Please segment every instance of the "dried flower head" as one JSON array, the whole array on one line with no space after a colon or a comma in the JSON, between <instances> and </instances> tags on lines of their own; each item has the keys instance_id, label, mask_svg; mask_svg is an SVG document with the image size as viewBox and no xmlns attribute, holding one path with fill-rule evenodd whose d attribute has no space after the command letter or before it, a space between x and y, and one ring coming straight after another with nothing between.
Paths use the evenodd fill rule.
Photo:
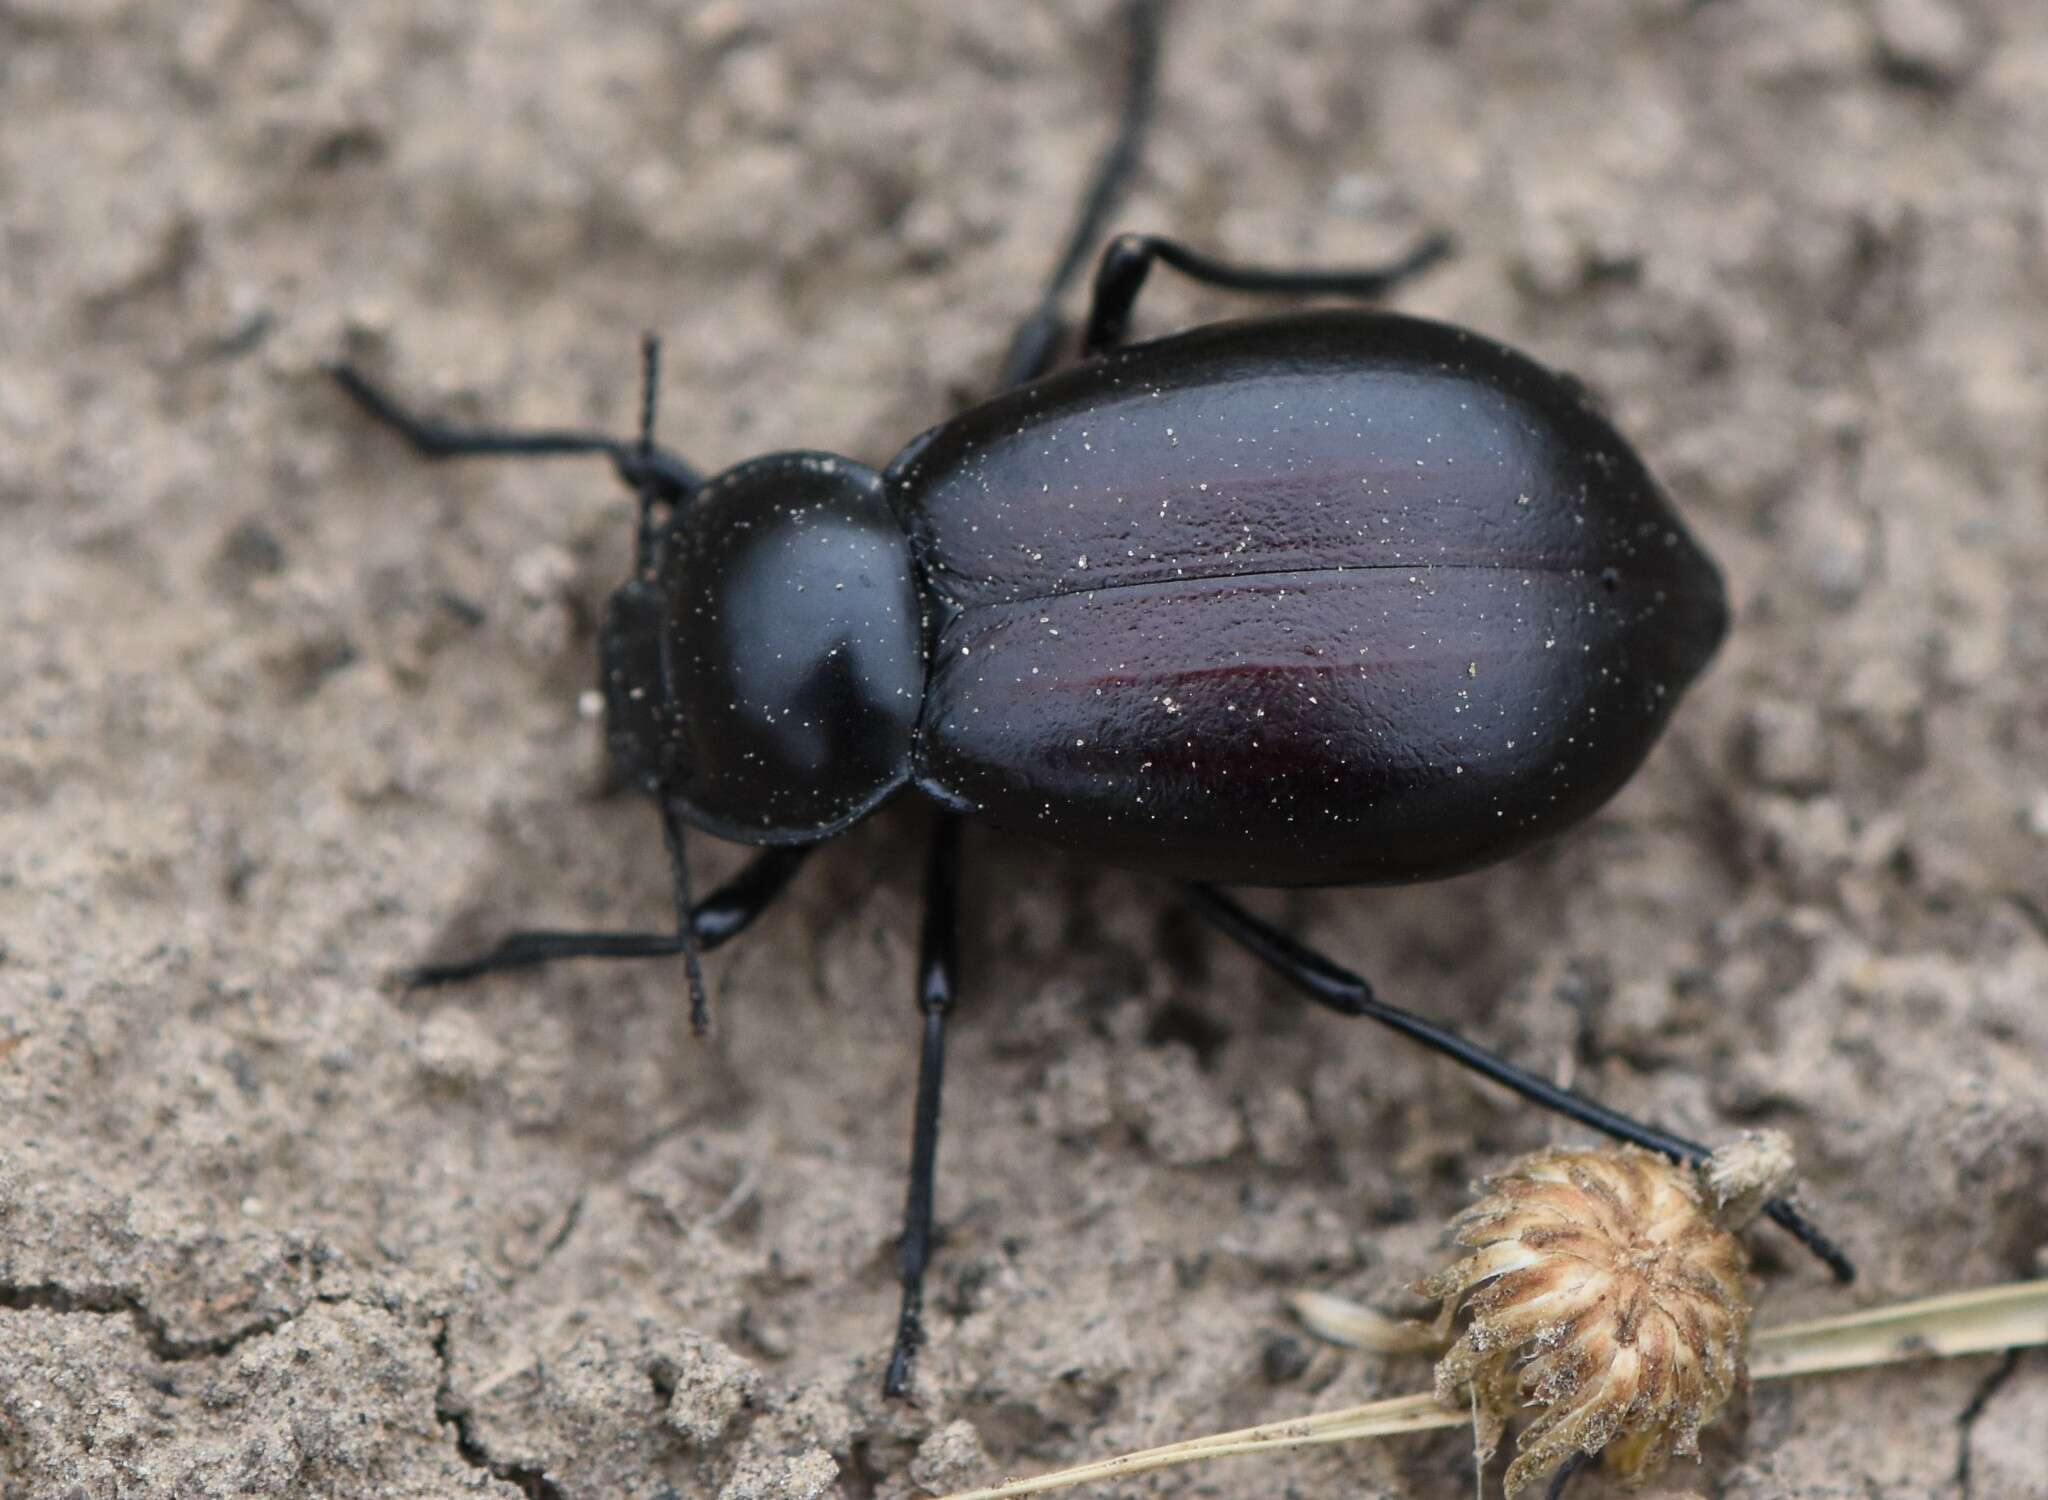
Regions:
<instances>
[{"instance_id":1,"label":"dried flower head","mask_svg":"<svg viewBox=\"0 0 2048 1500\"><path fill-rule=\"evenodd\" d=\"M1697 1455L1697 1434L1744 1382L1750 1305L1746 1290L1747 1255L1732 1231L1790 1166L1786 1149L1751 1142L1697 1172L1635 1148L1548 1151L1525 1158L1486 1182L1487 1195L1454 1220L1455 1241L1472 1253L1419 1287L1464 1322L1462 1333L1436 1368L1438 1396L1474 1405L1483 1459L1496 1447L1508 1420L1534 1406L1542 1412L1522 1433L1504 1485L1509 1496L1571 1454L1606 1452L1609 1468L1626 1482L1646 1481L1676 1455Z\"/></svg>"}]
</instances>

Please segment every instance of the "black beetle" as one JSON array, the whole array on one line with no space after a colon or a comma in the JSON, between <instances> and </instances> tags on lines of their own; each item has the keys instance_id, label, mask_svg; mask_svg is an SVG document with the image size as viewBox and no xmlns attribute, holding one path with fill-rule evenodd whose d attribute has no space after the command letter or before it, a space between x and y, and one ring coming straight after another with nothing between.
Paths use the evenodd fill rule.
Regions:
<instances>
[{"instance_id":1,"label":"black beetle","mask_svg":"<svg viewBox=\"0 0 2048 1500\"><path fill-rule=\"evenodd\" d=\"M1630 778L1728 625L1722 580L1637 456L1573 381L1468 330L1390 314L1335 309L1207 326L1152 343L1123 343L1132 304L1155 261L1219 288L1375 297L1446 253L1438 236L1387 268L1279 272L1226 265L1156 237L1118 237L1100 261L1080 362L1054 375L1059 302L1132 169L1152 100L1158 0L1132 0L1132 70L1124 116L1041 301L1015 337L997 397L918 436L883 471L825 452L774 453L706 478L652 441L658 348L648 339L640 439L585 432L454 428L420 420L347 366L331 371L351 397L427 456L607 454L640 501L636 569L607 607L599 644L609 743L617 767L659 805L673 868L679 927L670 933L520 932L475 959L415 971L428 984L564 957L685 956L696 1027L707 1024L697 953L737 934L783 890L804 856L909 786L938 801L918 983L923 1036L901 1266L903 1303L884 1388L901 1393L920 1337L921 1283L930 1247L945 1022L954 1002L955 894L961 817L1179 880L1205 918L1324 1006L1382 1021L1572 1119L1684 1160L1705 1150L1549 1083L1375 997L1367 983L1255 917L1215 886L1398 883L1450 876L1506 857L1585 818ZM687 826L766 848L734 881L693 903L683 851ZM1785 1201L1767 1210L1849 1279L1849 1262Z\"/></svg>"}]
</instances>

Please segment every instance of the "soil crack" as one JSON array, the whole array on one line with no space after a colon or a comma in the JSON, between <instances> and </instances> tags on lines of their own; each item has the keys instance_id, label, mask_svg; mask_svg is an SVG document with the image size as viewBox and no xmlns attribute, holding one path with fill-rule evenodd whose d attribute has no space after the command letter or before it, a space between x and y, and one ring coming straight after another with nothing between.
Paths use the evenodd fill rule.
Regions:
<instances>
[{"instance_id":1,"label":"soil crack","mask_svg":"<svg viewBox=\"0 0 2048 1500\"><path fill-rule=\"evenodd\" d=\"M562 1489L548 1477L543 1467L519 1464L495 1459L471 1428L469 1412L457 1403L454 1392L449 1320L443 1318L432 1343L443 1373L435 1397L436 1416L454 1429L456 1450L466 1464L515 1487L532 1500L562 1500Z\"/></svg>"},{"instance_id":2,"label":"soil crack","mask_svg":"<svg viewBox=\"0 0 2048 1500\"><path fill-rule=\"evenodd\" d=\"M168 1364L225 1356L250 1339L278 1331L302 1314L313 1303L344 1300L335 1296L315 1296L304 1303L263 1316L223 1334L197 1339L180 1338L170 1332L165 1320L150 1309L139 1291L119 1286L72 1287L53 1282L26 1284L0 1284L0 1310L52 1312L61 1315L124 1316L131 1319L154 1359Z\"/></svg>"},{"instance_id":3,"label":"soil crack","mask_svg":"<svg viewBox=\"0 0 2048 1500\"><path fill-rule=\"evenodd\" d=\"M2002 1388L2008 1383L2019 1368L2023 1352L2017 1348L2007 1350L1998 1364L1980 1383L1958 1418L1958 1453L1955 1473L1957 1492L1962 1500L1973 1500L1972 1452L1971 1447L1973 1428Z\"/></svg>"}]
</instances>

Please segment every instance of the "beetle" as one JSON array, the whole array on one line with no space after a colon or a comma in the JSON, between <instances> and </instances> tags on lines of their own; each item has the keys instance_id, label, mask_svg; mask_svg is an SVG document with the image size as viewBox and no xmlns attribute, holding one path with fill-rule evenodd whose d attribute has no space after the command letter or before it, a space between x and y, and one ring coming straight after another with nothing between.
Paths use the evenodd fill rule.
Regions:
<instances>
[{"instance_id":1,"label":"beetle","mask_svg":"<svg viewBox=\"0 0 2048 1500\"><path fill-rule=\"evenodd\" d=\"M1218 887L1389 884L1444 878L1504 859L1583 820L1627 782L1726 633L1723 578L1636 453L1575 381L1470 330L1380 311L1328 308L1208 325L1148 343L1126 341L1133 306L1156 264L1220 289L1375 299L1443 258L1449 242L1433 235L1392 265L1348 270L1273 270L1225 263L1159 236L1117 236L1100 257L1078 362L1057 370L1061 302L1134 168L1155 92L1159 0L1130 0L1130 75L1121 121L1038 304L1017 330L994 398L930 427L880 469L824 451L770 453L707 477L653 440L660 346L645 341L640 435L449 426L418 417L349 365L330 367L345 392L424 456L604 454L638 501L635 569L608 602L598 639L609 754L661 813L678 915L674 933L521 931L474 958L413 971L427 985L569 957L683 957L696 1030L709 1022L698 956L743 931L786 887L807 854L909 790L936 802L917 981L921 1049L900 1267L902 1297L884 1390L903 1394L922 1332L947 1024L956 1000L956 894L963 819L1173 880L1214 927L1327 1009L1380 1021L1573 1120L1685 1161L1705 1149L1554 1085L1377 996L1367 981L1258 918ZM737 878L695 901L684 850L691 828L762 848ZM1767 1210L1848 1281L1849 1261L1786 1201Z\"/></svg>"}]
</instances>

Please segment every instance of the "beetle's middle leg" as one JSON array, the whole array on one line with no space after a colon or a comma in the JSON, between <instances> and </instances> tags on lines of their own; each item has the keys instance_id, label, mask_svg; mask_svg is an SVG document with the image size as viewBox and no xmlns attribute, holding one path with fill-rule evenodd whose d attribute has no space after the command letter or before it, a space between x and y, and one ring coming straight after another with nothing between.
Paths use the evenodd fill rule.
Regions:
<instances>
[{"instance_id":1,"label":"beetle's middle leg","mask_svg":"<svg viewBox=\"0 0 2048 1500\"><path fill-rule=\"evenodd\" d=\"M675 932L627 931L524 930L508 934L489 950L470 958L420 966L402 976L410 987L426 987L464 981L503 970L534 966L560 959L670 957L687 951L681 927ZM782 893L811 850L811 846L763 849L732 879L690 907L696 950L708 951L739 935Z\"/></svg>"},{"instance_id":2,"label":"beetle's middle leg","mask_svg":"<svg viewBox=\"0 0 2048 1500\"><path fill-rule=\"evenodd\" d=\"M1380 1000L1367 981L1262 920L1213 887L1193 883L1187 888L1197 910L1215 927L1316 1002L1341 1014L1375 1020L1542 1106L1618 1139L1659 1153L1680 1162L1698 1164L1711 1153L1703 1145L1637 1121L1586 1096L1554 1084L1421 1017ZM1843 1251L1784 1198L1767 1203L1765 1213L1825 1262L1840 1282L1853 1281L1855 1269Z\"/></svg>"},{"instance_id":3,"label":"beetle's middle leg","mask_svg":"<svg viewBox=\"0 0 2048 1500\"><path fill-rule=\"evenodd\" d=\"M1430 233L1400 257L1380 266L1323 269L1250 267L1221 261L1164 237L1130 234L1120 235L1106 247L1098 266L1083 347L1084 357L1115 347L1124 341L1137 297L1155 261L1166 264L1199 283L1224 289L1263 294L1380 298L1446 257L1453 247L1449 235Z\"/></svg>"},{"instance_id":4,"label":"beetle's middle leg","mask_svg":"<svg viewBox=\"0 0 2048 1500\"><path fill-rule=\"evenodd\" d=\"M902 1293L897 1329L884 1380L884 1396L899 1397L906 1392L911 1364L923 1339L922 1313L923 1283L933 1237L935 1163L938 1141L946 1023L955 1001L957 964L957 901L960 818L942 813L934 830L926 878L926 901L918 980L918 1000L923 1026L914 1116L913 1142L903 1230L897 1247Z\"/></svg>"}]
</instances>

